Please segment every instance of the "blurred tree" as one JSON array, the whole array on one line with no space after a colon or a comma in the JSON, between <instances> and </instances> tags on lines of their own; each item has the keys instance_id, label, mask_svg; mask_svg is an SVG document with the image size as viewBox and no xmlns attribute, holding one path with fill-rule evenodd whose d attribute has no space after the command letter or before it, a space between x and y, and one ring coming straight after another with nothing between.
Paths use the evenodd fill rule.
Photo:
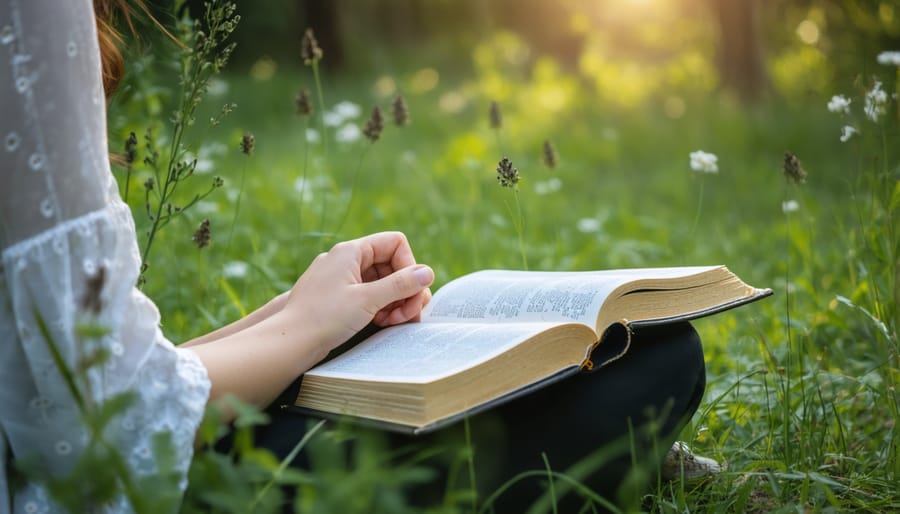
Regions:
<instances>
[{"instance_id":1,"label":"blurred tree","mask_svg":"<svg viewBox=\"0 0 900 514\"><path fill-rule=\"evenodd\" d=\"M405 68L428 66L464 70L471 65L472 49L502 30L514 31L528 46L531 60L547 55L576 69L585 53L598 46L600 63L660 70L679 55L715 62L717 83L748 103L760 99L768 90L791 94L778 86L777 68L797 75L795 82L804 87L809 57L817 52L818 84L874 73L874 56L881 51L900 48L900 0L787 0L779 2L755 0L612 0L588 2L581 0L300 0L268 0L264 2L238 2L242 20L233 38L238 44L231 70L241 70L266 55L282 65L299 66L299 42L305 28L312 27L326 55L321 65L337 71L394 73ZM201 13L203 0L186 0L195 15ZM172 0L151 0L153 7L164 9ZM801 60L807 68L794 69Z\"/></svg>"},{"instance_id":2,"label":"blurred tree","mask_svg":"<svg viewBox=\"0 0 900 514\"><path fill-rule=\"evenodd\" d=\"M826 32L829 42L829 57L835 66L852 74L861 73L868 75L876 69L875 57L879 52L889 50L900 50L900 1L820 0L816 2L807 0L811 7L820 6L826 14Z\"/></svg>"},{"instance_id":3,"label":"blurred tree","mask_svg":"<svg viewBox=\"0 0 900 514\"><path fill-rule=\"evenodd\" d=\"M543 0L494 0L490 2L491 19L496 28L502 28L514 31L527 41L536 56L543 54L552 56L565 65L575 66L584 48L584 35L571 31L572 5L568 2L550 2Z\"/></svg>"},{"instance_id":4,"label":"blurred tree","mask_svg":"<svg viewBox=\"0 0 900 514\"><path fill-rule=\"evenodd\" d=\"M350 9L342 9L341 2L322 0L296 0L297 7L296 30L294 41L299 52L300 39L306 28L312 28L319 43L325 55L322 61L322 66L331 69L337 69L343 66L344 60L344 50L341 20L341 13Z\"/></svg>"},{"instance_id":5,"label":"blurred tree","mask_svg":"<svg viewBox=\"0 0 900 514\"><path fill-rule=\"evenodd\" d=\"M708 0L719 26L719 40L717 62L723 86L735 92L744 102L751 102L760 98L768 83L764 65L763 50L759 36L758 21L759 17L757 0Z\"/></svg>"},{"instance_id":6,"label":"blurred tree","mask_svg":"<svg viewBox=\"0 0 900 514\"><path fill-rule=\"evenodd\" d=\"M387 42L394 45L415 42L419 42L419 38L425 35L422 31L423 25L423 2L415 0L372 0L370 3L373 23Z\"/></svg>"}]
</instances>

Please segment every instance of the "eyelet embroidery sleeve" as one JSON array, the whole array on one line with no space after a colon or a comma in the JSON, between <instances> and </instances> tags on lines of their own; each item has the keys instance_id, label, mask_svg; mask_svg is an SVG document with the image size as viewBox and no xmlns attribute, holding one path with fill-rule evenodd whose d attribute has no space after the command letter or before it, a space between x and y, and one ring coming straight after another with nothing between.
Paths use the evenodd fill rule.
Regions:
<instances>
[{"instance_id":1,"label":"eyelet embroidery sleeve","mask_svg":"<svg viewBox=\"0 0 900 514\"><path fill-rule=\"evenodd\" d=\"M193 450L194 435L204 411L210 385L205 368L193 352L175 347L160 331L157 307L134 286L141 266L134 224L129 208L120 200L107 158L105 110L96 30L91 0L0 0L0 255L0 512L32 513L60 511L40 484L28 482L11 492L6 459L33 459L53 474L64 475L83 452L88 435L76 405L54 361L42 324L70 369L75 369L91 345L103 347L111 356L103 365L89 368L82 393L97 404L123 391L134 391L137 401L107 430L107 441L117 448L136 477L158 472L151 446L156 435L168 431L176 449L183 490ZM88 342L77 337L77 326L87 318L109 330L104 337ZM123 497L107 506L117 512L131 510Z\"/></svg>"}]
</instances>

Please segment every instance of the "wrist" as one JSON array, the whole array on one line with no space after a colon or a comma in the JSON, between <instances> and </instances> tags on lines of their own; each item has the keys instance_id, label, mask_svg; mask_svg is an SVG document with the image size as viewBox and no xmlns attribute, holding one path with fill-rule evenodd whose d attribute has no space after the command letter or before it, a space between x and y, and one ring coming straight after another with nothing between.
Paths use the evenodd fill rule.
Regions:
<instances>
[{"instance_id":1,"label":"wrist","mask_svg":"<svg viewBox=\"0 0 900 514\"><path fill-rule=\"evenodd\" d=\"M331 348L329 337L315 320L306 315L300 316L289 310L279 310L271 315L267 323L274 332L272 337L282 342L281 347L301 366L298 375L322 360L327 355Z\"/></svg>"}]
</instances>

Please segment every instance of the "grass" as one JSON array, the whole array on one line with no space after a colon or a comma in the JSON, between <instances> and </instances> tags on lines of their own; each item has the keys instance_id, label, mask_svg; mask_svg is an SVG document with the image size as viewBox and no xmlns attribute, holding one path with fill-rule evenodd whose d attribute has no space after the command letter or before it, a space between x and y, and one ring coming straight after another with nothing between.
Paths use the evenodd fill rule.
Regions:
<instances>
[{"instance_id":1,"label":"grass","mask_svg":"<svg viewBox=\"0 0 900 514\"><path fill-rule=\"evenodd\" d=\"M825 109L827 98L775 101L748 110L721 96L684 92L686 114L676 119L666 116L653 98L630 111L594 104L591 92L580 85L559 110L539 107L540 88L521 84L503 103L503 153L487 119L489 100L474 93L479 79L440 82L434 89L415 92L412 72L394 77L407 99L413 121L407 128L388 126L379 142L337 143L332 129L323 135L328 145L305 143L305 130L319 125L294 114L292 101L298 87L314 88L308 72L288 69L263 82L241 75L226 76L227 94L206 101L212 116L223 102L235 101L239 107L216 128L192 131L194 148L206 148L213 169L227 184L161 232L144 289L160 305L167 335L175 341L195 336L239 316L289 286L315 255L341 240L380 230L403 230L420 260L436 269L437 286L463 273L489 267L519 268L526 258L530 269L570 270L725 263L752 285L776 289L774 298L694 323L705 344L709 384L704 403L681 437L700 453L728 463L727 471L701 485L660 484L636 507L658 512L713 511L884 511L900 509L900 415L898 411L898 212L900 205L896 111L887 115L881 128L869 122L859 140L838 144L841 121ZM375 442L361 466L327 470L332 480L320 484L319 498L336 498L348 480L365 488L378 488L373 473L388 473L389 505L395 505L399 477L416 469L382 463ZM375 94L370 78L346 77L324 84L326 108L344 99L359 103L366 114L376 101L387 113L393 96ZM524 257L495 176L496 162L506 154L519 170ZM784 150L796 152L810 176L804 185L787 185L780 172ZM699 148L719 155L719 174L700 177L688 167L688 154ZM474 500L462 484L448 494L442 511L470 512ZM189 238L203 217L212 220L213 244L200 251ZM559 154L557 168L549 171L541 162L543 140L552 139ZM441 97L451 92L464 97L464 107L453 113L441 109ZM254 133L257 147L250 158L240 154L238 142L246 131ZM798 211L782 213L784 200L797 200ZM534 471L550 477L562 470L543 469L538 461ZM702 177L702 215L696 218ZM233 221L238 199L242 198L240 216ZM302 195L297 185L302 176L307 189ZM139 233L146 223L136 211Z\"/></svg>"}]
</instances>

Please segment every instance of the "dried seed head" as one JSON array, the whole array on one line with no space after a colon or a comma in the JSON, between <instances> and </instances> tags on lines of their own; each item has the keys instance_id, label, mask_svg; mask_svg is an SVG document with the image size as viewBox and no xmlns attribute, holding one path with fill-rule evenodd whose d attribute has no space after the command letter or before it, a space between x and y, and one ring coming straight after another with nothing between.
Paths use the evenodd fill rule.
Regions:
<instances>
[{"instance_id":1,"label":"dried seed head","mask_svg":"<svg viewBox=\"0 0 900 514\"><path fill-rule=\"evenodd\" d=\"M126 140L125 145L125 161L127 166L131 167L135 161L137 157L137 147L138 143L135 132L131 131L129 136Z\"/></svg>"},{"instance_id":2,"label":"dried seed head","mask_svg":"<svg viewBox=\"0 0 900 514\"><path fill-rule=\"evenodd\" d=\"M155 180L153 177L149 177L144 183L144 187L147 192L149 192L153 190L155 186Z\"/></svg>"},{"instance_id":3,"label":"dried seed head","mask_svg":"<svg viewBox=\"0 0 900 514\"><path fill-rule=\"evenodd\" d=\"M496 170L497 172L497 178L501 187L509 187L514 188L517 184L520 178L517 169L511 165L513 164L508 158L504 157L499 162Z\"/></svg>"},{"instance_id":4,"label":"dried seed head","mask_svg":"<svg viewBox=\"0 0 900 514\"><path fill-rule=\"evenodd\" d=\"M796 155L789 151L785 151L782 171L785 178L790 182L797 184L804 183L807 175Z\"/></svg>"},{"instance_id":5,"label":"dried seed head","mask_svg":"<svg viewBox=\"0 0 900 514\"><path fill-rule=\"evenodd\" d=\"M313 113L313 109L310 92L305 88L301 88L298 92L295 98L295 105L297 114L304 116L309 116Z\"/></svg>"},{"instance_id":6,"label":"dried seed head","mask_svg":"<svg viewBox=\"0 0 900 514\"><path fill-rule=\"evenodd\" d=\"M192 237L192 240L197 247L201 249L209 245L211 238L210 223L208 219L204 219L198 228L194 233Z\"/></svg>"},{"instance_id":7,"label":"dried seed head","mask_svg":"<svg viewBox=\"0 0 900 514\"><path fill-rule=\"evenodd\" d=\"M502 126L502 117L499 105L496 101L491 101L489 112L489 117L490 127L494 129L500 129Z\"/></svg>"},{"instance_id":8,"label":"dried seed head","mask_svg":"<svg viewBox=\"0 0 900 514\"><path fill-rule=\"evenodd\" d=\"M398 95L394 100L392 106L393 119L396 126L405 126L410 121L407 103L402 95Z\"/></svg>"},{"instance_id":9,"label":"dried seed head","mask_svg":"<svg viewBox=\"0 0 900 514\"><path fill-rule=\"evenodd\" d=\"M370 141L374 142L378 140L384 127L384 122L380 107L375 106L369 119L365 124L363 129L363 133Z\"/></svg>"},{"instance_id":10,"label":"dried seed head","mask_svg":"<svg viewBox=\"0 0 900 514\"><path fill-rule=\"evenodd\" d=\"M549 140L545 140L543 144L543 162L548 168L552 169L556 168L557 158L555 149Z\"/></svg>"},{"instance_id":11,"label":"dried seed head","mask_svg":"<svg viewBox=\"0 0 900 514\"><path fill-rule=\"evenodd\" d=\"M255 138L253 134L247 131L242 137L240 145L241 151L245 154L249 156L253 153L255 146Z\"/></svg>"},{"instance_id":12,"label":"dried seed head","mask_svg":"<svg viewBox=\"0 0 900 514\"><path fill-rule=\"evenodd\" d=\"M80 300L80 306L84 311L92 313L96 315L100 313L103 304L101 296L102 291L105 281L105 267L101 266L96 269L96 273L87 277L84 291Z\"/></svg>"},{"instance_id":13,"label":"dried seed head","mask_svg":"<svg viewBox=\"0 0 900 514\"><path fill-rule=\"evenodd\" d=\"M322 49L319 46L311 28L306 28L302 42L301 51L301 55L305 65L310 65L317 62L322 59L323 55Z\"/></svg>"},{"instance_id":14,"label":"dried seed head","mask_svg":"<svg viewBox=\"0 0 900 514\"><path fill-rule=\"evenodd\" d=\"M155 167L157 165L159 156L158 152L155 147L155 140L152 132L152 128L148 127L145 132L144 137L146 155L143 162L149 166Z\"/></svg>"}]
</instances>

